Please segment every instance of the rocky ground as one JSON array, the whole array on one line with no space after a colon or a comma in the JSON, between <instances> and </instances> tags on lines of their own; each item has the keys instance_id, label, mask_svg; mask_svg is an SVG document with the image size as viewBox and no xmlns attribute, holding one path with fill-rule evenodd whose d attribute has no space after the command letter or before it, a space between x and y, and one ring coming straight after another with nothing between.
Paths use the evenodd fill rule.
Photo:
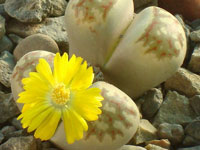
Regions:
<instances>
[{"instance_id":1,"label":"rocky ground","mask_svg":"<svg viewBox=\"0 0 200 150\"><path fill-rule=\"evenodd\" d=\"M42 142L26 132L21 126L20 122L16 118L20 113L12 97L9 79L16 62L22 56L29 51L39 49L47 49L48 51L55 52L59 51L63 52L68 51L68 41L67 34L64 28L63 17L67 4L67 0L49 0L48 2L44 0L31 0L27 3L22 0L0 0L0 150L60 150L49 141ZM149 90L141 97L135 101L140 110L142 119L138 131L132 140L121 150L164 150L168 149L173 150L200 150L200 19L192 21L183 20L180 15L175 15L184 28L188 42L188 51L183 66L179 69L175 75L157 87ZM136 12L150 5L157 5L155 0L135 0ZM102 74L98 74L98 78L102 78ZM30 47L29 43L36 46ZM30 37L23 40L26 36ZM48 42L48 45L42 44ZM134 146L127 146L129 145L136 145Z\"/></svg>"}]
</instances>

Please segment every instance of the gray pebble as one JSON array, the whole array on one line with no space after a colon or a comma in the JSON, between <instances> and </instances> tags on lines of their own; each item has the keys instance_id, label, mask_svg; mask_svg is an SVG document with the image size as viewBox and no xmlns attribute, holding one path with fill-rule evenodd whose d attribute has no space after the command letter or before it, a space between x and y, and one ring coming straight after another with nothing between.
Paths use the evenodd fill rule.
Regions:
<instances>
[{"instance_id":1,"label":"gray pebble","mask_svg":"<svg viewBox=\"0 0 200 150\"><path fill-rule=\"evenodd\" d=\"M200 146L197 146L193 147L182 148L176 149L179 150L200 150Z\"/></svg>"},{"instance_id":2,"label":"gray pebble","mask_svg":"<svg viewBox=\"0 0 200 150\"><path fill-rule=\"evenodd\" d=\"M23 137L13 137L11 138L7 141L1 145L0 146L0 150L37 150L36 147L36 141L34 137L33 136L29 136L25 137L21 136Z\"/></svg>"},{"instance_id":3,"label":"gray pebble","mask_svg":"<svg viewBox=\"0 0 200 150\"><path fill-rule=\"evenodd\" d=\"M4 16L3 18L0 14L0 41L2 39L6 31L5 28L5 21ZM1 53L1 48L0 51Z\"/></svg>"},{"instance_id":4,"label":"gray pebble","mask_svg":"<svg viewBox=\"0 0 200 150\"><path fill-rule=\"evenodd\" d=\"M186 126L185 131L186 135L189 135L196 139L200 141L200 120L196 120L192 122Z\"/></svg>"},{"instance_id":5,"label":"gray pebble","mask_svg":"<svg viewBox=\"0 0 200 150\"><path fill-rule=\"evenodd\" d=\"M12 17L20 21L20 22L33 23L38 23L48 16L59 16L64 15L65 9L67 4L66 0L43 0L31 0L27 1L21 0L6 0L5 5L5 9L8 14Z\"/></svg>"},{"instance_id":6,"label":"gray pebble","mask_svg":"<svg viewBox=\"0 0 200 150\"><path fill-rule=\"evenodd\" d=\"M191 22L191 26L195 31L199 26L200 28L200 19L197 19Z\"/></svg>"},{"instance_id":7,"label":"gray pebble","mask_svg":"<svg viewBox=\"0 0 200 150\"><path fill-rule=\"evenodd\" d=\"M21 122L19 122L21 121L16 119L18 118L14 117L11 121L11 123L15 128L19 130L23 129L22 126Z\"/></svg>"},{"instance_id":8,"label":"gray pebble","mask_svg":"<svg viewBox=\"0 0 200 150\"><path fill-rule=\"evenodd\" d=\"M189 99L190 103L190 104L195 112L196 114L200 116L200 95L197 95Z\"/></svg>"},{"instance_id":9,"label":"gray pebble","mask_svg":"<svg viewBox=\"0 0 200 150\"><path fill-rule=\"evenodd\" d=\"M176 144L177 144L181 143L184 137L184 130L182 126L178 124L174 124L164 123L162 124L160 124L158 130L158 134L159 138L164 139L169 139L171 143L175 145Z\"/></svg>"},{"instance_id":10,"label":"gray pebble","mask_svg":"<svg viewBox=\"0 0 200 150\"><path fill-rule=\"evenodd\" d=\"M146 92L146 94L142 97L145 99L143 104L142 105L142 111L144 116L148 118L149 118L153 117L160 107L163 101L163 97L162 92L158 89L154 88Z\"/></svg>"},{"instance_id":11,"label":"gray pebble","mask_svg":"<svg viewBox=\"0 0 200 150\"><path fill-rule=\"evenodd\" d=\"M50 37L44 34L34 34L32 35L27 37L20 42L16 47L13 52L13 54L15 58L17 61L23 56L29 52L37 50L43 50L48 51L54 53L60 52L58 46L54 40Z\"/></svg>"},{"instance_id":12,"label":"gray pebble","mask_svg":"<svg viewBox=\"0 0 200 150\"><path fill-rule=\"evenodd\" d=\"M10 69L13 70L13 69L15 65L16 64L14 60L14 56L8 51L3 51L0 56L0 60L2 60L8 64Z\"/></svg>"},{"instance_id":13,"label":"gray pebble","mask_svg":"<svg viewBox=\"0 0 200 150\"><path fill-rule=\"evenodd\" d=\"M156 126L158 126L163 123L178 124L184 125L196 118L197 116L190 106L189 99L186 97L174 91L169 91L165 97L163 102L158 112L154 118L153 123Z\"/></svg>"},{"instance_id":14,"label":"gray pebble","mask_svg":"<svg viewBox=\"0 0 200 150\"><path fill-rule=\"evenodd\" d=\"M27 135L28 134L24 131L26 130L19 130L11 132L6 135L6 139L8 139L12 137L18 137Z\"/></svg>"},{"instance_id":15,"label":"gray pebble","mask_svg":"<svg viewBox=\"0 0 200 150\"><path fill-rule=\"evenodd\" d=\"M170 78L165 82L165 89L170 90L175 90L186 96L191 97L192 97L196 95L200 94L200 76L184 68L179 68L177 72Z\"/></svg>"},{"instance_id":16,"label":"gray pebble","mask_svg":"<svg viewBox=\"0 0 200 150\"><path fill-rule=\"evenodd\" d=\"M9 88L11 86L10 82L10 78L12 73L12 69L10 67L8 63L3 60L0 60L0 83L1 83L5 86Z\"/></svg>"},{"instance_id":17,"label":"gray pebble","mask_svg":"<svg viewBox=\"0 0 200 150\"><path fill-rule=\"evenodd\" d=\"M13 19L10 20L7 25L6 28L7 33L13 33L20 36L20 37L24 37L23 38L34 34L39 33L47 35L50 37L58 44L59 50L64 51L68 51L69 46L67 33L64 27L64 17L62 16L60 17L46 18L44 21L38 24L25 24Z\"/></svg>"},{"instance_id":18,"label":"gray pebble","mask_svg":"<svg viewBox=\"0 0 200 150\"><path fill-rule=\"evenodd\" d=\"M190 33L190 39L195 42L200 42L200 30L197 30Z\"/></svg>"},{"instance_id":19,"label":"gray pebble","mask_svg":"<svg viewBox=\"0 0 200 150\"><path fill-rule=\"evenodd\" d=\"M0 4L0 15L4 17L6 20L9 20L10 17L7 13L4 8L4 3L2 4Z\"/></svg>"},{"instance_id":20,"label":"gray pebble","mask_svg":"<svg viewBox=\"0 0 200 150\"><path fill-rule=\"evenodd\" d=\"M195 146L200 144L200 141L196 139L191 136L187 135L185 135L185 137L183 141L183 145L186 146Z\"/></svg>"},{"instance_id":21,"label":"gray pebble","mask_svg":"<svg viewBox=\"0 0 200 150\"><path fill-rule=\"evenodd\" d=\"M14 47L13 43L12 42L7 36L3 36L1 40L0 41L0 52L2 52L6 50L10 52L12 52L12 51Z\"/></svg>"},{"instance_id":22,"label":"gray pebble","mask_svg":"<svg viewBox=\"0 0 200 150\"><path fill-rule=\"evenodd\" d=\"M4 3L6 0L0 0L0 4Z\"/></svg>"},{"instance_id":23,"label":"gray pebble","mask_svg":"<svg viewBox=\"0 0 200 150\"><path fill-rule=\"evenodd\" d=\"M52 147L52 143L48 141L43 142L41 143L42 145L43 150L44 149L48 149L48 148Z\"/></svg>"},{"instance_id":24,"label":"gray pebble","mask_svg":"<svg viewBox=\"0 0 200 150\"><path fill-rule=\"evenodd\" d=\"M16 131L16 130L14 126L5 126L1 129L1 133L5 136L6 136L10 133Z\"/></svg>"},{"instance_id":25,"label":"gray pebble","mask_svg":"<svg viewBox=\"0 0 200 150\"><path fill-rule=\"evenodd\" d=\"M19 36L15 34L11 34L13 33L9 34L8 36L14 44L18 44L24 39Z\"/></svg>"},{"instance_id":26,"label":"gray pebble","mask_svg":"<svg viewBox=\"0 0 200 150\"><path fill-rule=\"evenodd\" d=\"M9 119L10 119L19 114L19 110L14 100L13 99L11 92L10 94L5 94L1 92L0 93L0 124L4 123Z\"/></svg>"},{"instance_id":27,"label":"gray pebble","mask_svg":"<svg viewBox=\"0 0 200 150\"><path fill-rule=\"evenodd\" d=\"M0 132L0 145L2 143L4 139L4 135Z\"/></svg>"},{"instance_id":28,"label":"gray pebble","mask_svg":"<svg viewBox=\"0 0 200 150\"><path fill-rule=\"evenodd\" d=\"M191 57L190 61L187 68L191 71L195 73L200 73L200 44L196 44L196 45L192 54Z\"/></svg>"}]
</instances>

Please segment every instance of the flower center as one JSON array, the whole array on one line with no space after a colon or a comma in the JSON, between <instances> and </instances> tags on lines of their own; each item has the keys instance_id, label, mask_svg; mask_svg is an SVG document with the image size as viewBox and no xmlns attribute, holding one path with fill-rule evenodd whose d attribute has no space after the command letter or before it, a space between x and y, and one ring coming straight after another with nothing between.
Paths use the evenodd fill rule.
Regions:
<instances>
[{"instance_id":1,"label":"flower center","mask_svg":"<svg viewBox=\"0 0 200 150\"><path fill-rule=\"evenodd\" d=\"M52 97L53 102L59 105L63 105L67 103L69 99L70 95L70 91L68 87L67 89L66 86L62 83L58 84L53 88L53 89L51 97Z\"/></svg>"}]
</instances>

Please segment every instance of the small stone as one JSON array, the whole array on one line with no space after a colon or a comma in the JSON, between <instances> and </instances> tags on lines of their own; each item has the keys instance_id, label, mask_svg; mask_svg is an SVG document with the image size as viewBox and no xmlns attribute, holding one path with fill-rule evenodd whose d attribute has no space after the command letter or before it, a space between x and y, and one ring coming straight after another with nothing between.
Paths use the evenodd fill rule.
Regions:
<instances>
[{"instance_id":1,"label":"small stone","mask_svg":"<svg viewBox=\"0 0 200 150\"><path fill-rule=\"evenodd\" d=\"M24 38L33 34L39 33L47 35L53 39L58 45L60 50L64 51L68 51L69 46L68 41L67 33L64 27L64 19L62 15L61 17L47 18L42 22L38 24L25 24L13 19L10 20L7 25L7 30L5 30L9 33L13 33L19 36Z\"/></svg>"},{"instance_id":2,"label":"small stone","mask_svg":"<svg viewBox=\"0 0 200 150\"><path fill-rule=\"evenodd\" d=\"M0 4L4 3L6 0L0 0Z\"/></svg>"},{"instance_id":3,"label":"small stone","mask_svg":"<svg viewBox=\"0 0 200 150\"><path fill-rule=\"evenodd\" d=\"M58 150L60 149L54 148L44 148L41 150Z\"/></svg>"},{"instance_id":4,"label":"small stone","mask_svg":"<svg viewBox=\"0 0 200 150\"><path fill-rule=\"evenodd\" d=\"M170 90L175 90L189 97L200 94L200 76L189 71L183 68L180 68L174 75L165 82L165 89Z\"/></svg>"},{"instance_id":5,"label":"small stone","mask_svg":"<svg viewBox=\"0 0 200 150\"><path fill-rule=\"evenodd\" d=\"M20 42L24 39L19 36L15 34L11 34L13 33L9 34L8 36L15 45L16 43L16 45L20 43Z\"/></svg>"},{"instance_id":6,"label":"small stone","mask_svg":"<svg viewBox=\"0 0 200 150\"><path fill-rule=\"evenodd\" d=\"M21 123L19 119L18 121L16 117L11 120L11 124L17 129L19 130L23 129Z\"/></svg>"},{"instance_id":7,"label":"small stone","mask_svg":"<svg viewBox=\"0 0 200 150\"><path fill-rule=\"evenodd\" d=\"M42 21L45 18L50 15L51 16L59 16L64 15L65 9L67 4L65 0L31 0L27 1L21 0L6 0L5 4L5 8L6 12L12 17L15 18L21 22L32 23L38 23Z\"/></svg>"},{"instance_id":8,"label":"small stone","mask_svg":"<svg viewBox=\"0 0 200 150\"><path fill-rule=\"evenodd\" d=\"M200 42L200 30L197 30L190 33L190 39L195 42Z\"/></svg>"},{"instance_id":9,"label":"small stone","mask_svg":"<svg viewBox=\"0 0 200 150\"><path fill-rule=\"evenodd\" d=\"M6 31L5 28L5 20L0 14L0 38L1 40L4 35ZM0 50L0 52L1 52L1 51Z\"/></svg>"},{"instance_id":10,"label":"small stone","mask_svg":"<svg viewBox=\"0 0 200 150\"><path fill-rule=\"evenodd\" d=\"M0 4L0 17L1 15L4 19L5 17L5 20L8 20L10 18L8 14L6 12L4 8L4 3L2 4Z\"/></svg>"},{"instance_id":11,"label":"small stone","mask_svg":"<svg viewBox=\"0 0 200 150\"><path fill-rule=\"evenodd\" d=\"M98 81L104 81L104 77L102 72L100 68L100 67L93 66L89 63L88 62L88 67L90 67L90 65L93 69L94 74L94 78L93 83L97 82Z\"/></svg>"},{"instance_id":12,"label":"small stone","mask_svg":"<svg viewBox=\"0 0 200 150\"><path fill-rule=\"evenodd\" d=\"M193 52L189 63L187 68L191 71L196 73L200 73L200 44L197 44L195 47Z\"/></svg>"},{"instance_id":13,"label":"small stone","mask_svg":"<svg viewBox=\"0 0 200 150\"><path fill-rule=\"evenodd\" d=\"M166 123L175 124L179 124L183 125L186 123L190 122L194 119L195 119L197 115L195 113L192 109L189 103L189 99L186 97L177 93L178 92L173 91L169 91L166 96L158 112L154 118L153 124L156 126L159 126L159 124Z\"/></svg>"},{"instance_id":14,"label":"small stone","mask_svg":"<svg viewBox=\"0 0 200 150\"><path fill-rule=\"evenodd\" d=\"M6 140L12 137L17 137L25 135L25 134L24 130L15 130L17 129L13 126L6 126L1 129L1 133L4 135Z\"/></svg>"},{"instance_id":15,"label":"small stone","mask_svg":"<svg viewBox=\"0 0 200 150\"><path fill-rule=\"evenodd\" d=\"M189 25L185 24L184 27L183 26L186 36L187 40L189 40L191 31L193 30Z\"/></svg>"},{"instance_id":16,"label":"small stone","mask_svg":"<svg viewBox=\"0 0 200 150\"><path fill-rule=\"evenodd\" d=\"M13 126L6 126L1 129L1 133L5 135L3 136L6 136L10 133L16 131L15 127Z\"/></svg>"},{"instance_id":17,"label":"small stone","mask_svg":"<svg viewBox=\"0 0 200 150\"><path fill-rule=\"evenodd\" d=\"M200 120L197 120L192 122L186 126L185 131L186 135L188 135L200 141Z\"/></svg>"},{"instance_id":18,"label":"small stone","mask_svg":"<svg viewBox=\"0 0 200 150\"><path fill-rule=\"evenodd\" d=\"M192 137L193 136L186 135L183 141L183 145L188 146L195 146L200 144L200 141Z\"/></svg>"},{"instance_id":19,"label":"small stone","mask_svg":"<svg viewBox=\"0 0 200 150\"><path fill-rule=\"evenodd\" d=\"M22 40L17 46L14 50L14 56L17 61L23 56L27 53L35 50L44 50L54 53L59 52L59 49L55 41L50 37L46 35L42 34L33 34L35 35L31 35Z\"/></svg>"},{"instance_id":20,"label":"small stone","mask_svg":"<svg viewBox=\"0 0 200 150\"><path fill-rule=\"evenodd\" d=\"M65 12L65 7L66 9L67 4L66 0L51 0L51 6L52 8L50 12L50 16L56 17L61 16L63 16Z\"/></svg>"},{"instance_id":21,"label":"small stone","mask_svg":"<svg viewBox=\"0 0 200 150\"><path fill-rule=\"evenodd\" d=\"M136 145L143 143L147 141L149 141L157 139L157 130L148 120L142 119L140 122L139 127L134 137L133 136L133 140L134 144L138 144Z\"/></svg>"},{"instance_id":22,"label":"small stone","mask_svg":"<svg viewBox=\"0 0 200 150\"><path fill-rule=\"evenodd\" d=\"M200 116L200 95L197 95L189 99L190 103L190 104L197 115Z\"/></svg>"},{"instance_id":23,"label":"small stone","mask_svg":"<svg viewBox=\"0 0 200 150\"><path fill-rule=\"evenodd\" d=\"M43 150L45 147L46 149L52 147L52 143L48 141L44 141L46 142L42 142L42 146Z\"/></svg>"},{"instance_id":24,"label":"small stone","mask_svg":"<svg viewBox=\"0 0 200 150\"><path fill-rule=\"evenodd\" d=\"M169 140L167 139L162 139L160 140L154 140L146 142L145 143L146 145L151 144L159 146L163 148L170 149L170 147L171 145Z\"/></svg>"},{"instance_id":25,"label":"small stone","mask_svg":"<svg viewBox=\"0 0 200 150\"><path fill-rule=\"evenodd\" d=\"M13 49L13 44L11 40L6 36L3 36L1 40L0 38L0 52L2 52L6 50L11 52Z\"/></svg>"},{"instance_id":26,"label":"small stone","mask_svg":"<svg viewBox=\"0 0 200 150\"><path fill-rule=\"evenodd\" d=\"M135 9L146 6L151 3L155 3L156 5L157 1L158 0L134 0L134 5Z\"/></svg>"},{"instance_id":27,"label":"small stone","mask_svg":"<svg viewBox=\"0 0 200 150\"><path fill-rule=\"evenodd\" d=\"M144 147L148 150L169 150L164 148L163 148L159 146L151 144L148 144L148 145Z\"/></svg>"},{"instance_id":28,"label":"small stone","mask_svg":"<svg viewBox=\"0 0 200 150\"><path fill-rule=\"evenodd\" d=\"M12 137L18 137L27 135L27 133L23 130L16 130L18 131L11 132L6 135L6 139L8 139Z\"/></svg>"},{"instance_id":29,"label":"small stone","mask_svg":"<svg viewBox=\"0 0 200 150\"><path fill-rule=\"evenodd\" d=\"M4 135L0 132L0 145L4 139Z\"/></svg>"},{"instance_id":30,"label":"small stone","mask_svg":"<svg viewBox=\"0 0 200 150\"><path fill-rule=\"evenodd\" d=\"M196 30L200 30L200 26L199 25L196 29Z\"/></svg>"},{"instance_id":31,"label":"small stone","mask_svg":"<svg viewBox=\"0 0 200 150\"><path fill-rule=\"evenodd\" d=\"M10 69L13 69L15 65L14 56L8 51L3 51L0 56L0 60L2 60L8 64Z\"/></svg>"},{"instance_id":32,"label":"small stone","mask_svg":"<svg viewBox=\"0 0 200 150\"><path fill-rule=\"evenodd\" d=\"M129 145L125 145L120 148L116 150L147 150L145 148L138 146Z\"/></svg>"},{"instance_id":33,"label":"small stone","mask_svg":"<svg viewBox=\"0 0 200 150\"><path fill-rule=\"evenodd\" d=\"M159 138L164 139L169 139L171 143L175 145L176 144L177 144L181 143L184 137L184 130L182 126L178 124L172 124L166 123L162 123L161 125L160 123L158 130L158 134Z\"/></svg>"},{"instance_id":34,"label":"small stone","mask_svg":"<svg viewBox=\"0 0 200 150\"><path fill-rule=\"evenodd\" d=\"M197 146L193 147L182 148L176 149L179 150L200 150L200 146Z\"/></svg>"},{"instance_id":35,"label":"small stone","mask_svg":"<svg viewBox=\"0 0 200 150\"><path fill-rule=\"evenodd\" d=\"M195 19L197 20L192 21L190 25L191 25L191 26L195 31L200 25L200 19Z\"/></svg>"},{"instance_id":36,"label":"small stone","mask_svg":"<svg viewBox=\"0 0 200 150\"><path fill-rule=\"evenodd\" d=\"M139 118L143 118L141 117L143 116L141 112L142 112L142 106L145 101L146 100L142 97L144 96L146 92L142 95L142 96L137 99L134 99L135 102L140 112L140 116L142 116Z\"/></svg>"},{"instance_id":37,"label":"small stone","mask_svg":"<svg viewBox=\"0 0 200 150\"><path fill-rule=\"evenodd\" d=\"M0 146L0 150L37 150L36 147L36 142L33 136L29 136L25 137L21 136L23 137L13 137L11 138L7 141L1 145Z\"/></svg>"},{"instance_id":38,"label":"small stone","mask_svg":"<svg viewBox=\"0 0 200 150\"><path fill-rule=\"evenodd\" d=\"M20 113L17 107L15 102L14 101L11 93L8 94L0 93L0 124L5 122L9 119L19 114Z\"/></svg>"},{"instance_id":39,"label":"small stone","mask_svg":"<svg viewBox=\"0 0 200 150\"><path fill-rule=\"evenodd\" d=\"M10 77L12 73L12 71L10 67L4 60L0 60L0 84L1 82L4 86L8 87L12 86L10 84Z\"/></svg>"},{"instance_id":40,"label":"small stone","mask_svg":"<svg viewBox=\"0 0 200 150\"><path fill-rule=\"evenodd\" d=\"M4 17L7 21L9 18L10 18L8 14L6 12L4 8L4 3L2 4L0 4L0 16Z\"/></svg>"},{"instance_id":41,"label":"small stone","mask_svg":"<svg viewBox=\"0 0 200 150\"><path fill-rule=\"evenodd\" d=\"M42 141L40 139L36 139L36 142L37 150L42 150L43 149L42 146Z\"/></svg>"},{"instance_id":42,"label":"small stone","mask_svg":"<svg viewBox=\"0 0 200 150\"><path fill-rule=\"evenodd\" d=\"M160 107L163 101L163 97L162 92L158 89L154 88L150 90L146 92L146 93L143 97L145 100L143 104L142 105L142 111L143 115L147 118L149 118L153 117Z\"/></svg>"}]
</instances>

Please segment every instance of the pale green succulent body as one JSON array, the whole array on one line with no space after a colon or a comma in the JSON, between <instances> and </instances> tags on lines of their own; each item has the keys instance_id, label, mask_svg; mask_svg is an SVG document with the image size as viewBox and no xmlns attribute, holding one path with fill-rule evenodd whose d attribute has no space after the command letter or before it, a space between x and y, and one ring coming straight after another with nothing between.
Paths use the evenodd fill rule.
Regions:
<instances>
[{"instance_id":1,"label":"pale green succulent body","mask_svg":"<svg viewBox=\"0 0 200 150\"><path fill-rule=\"evenodd\" d=\"M111 54L114 50L119 39L127 27L131 22L133 18L133 4L132 0L128 0L125 4L122 0L106 0L98 1L96 0L91 2L87 0L80 5L81 0L73 0L68 4L68 8L66 11L66 16L65 16L67 24L67 32L69 36L70 50L70 54L76 53L86 59L91 63L95 65L103 66L109 58ZM107 11L103 10L103 6L108 6ZM113 4L109 4L110 1ZM119 18L123 18L120 21ZM81 51L80 49L81 46Z\"/></svg>"},{"instance_id":2,"label":"pale green succulent body","mask_svg":"<svg viewBox=\"0 0 200 150\"><path fill-rule=\"evenodd\" d=\"M186 40L184 30L175 17L163 9L156 7L149 7L142 11L138 14L134 15L133 2L132 0L73 0L68 5L65 16L67 33L68 32L70 48L70 54L76 53L75 54L84 58L94 65L100 66L104 74L107 81L112 83L132 97L137 97L144 93L147 90L161 83L171 76L182 65L186 51Z\"/></svg>"}]
</instances>

